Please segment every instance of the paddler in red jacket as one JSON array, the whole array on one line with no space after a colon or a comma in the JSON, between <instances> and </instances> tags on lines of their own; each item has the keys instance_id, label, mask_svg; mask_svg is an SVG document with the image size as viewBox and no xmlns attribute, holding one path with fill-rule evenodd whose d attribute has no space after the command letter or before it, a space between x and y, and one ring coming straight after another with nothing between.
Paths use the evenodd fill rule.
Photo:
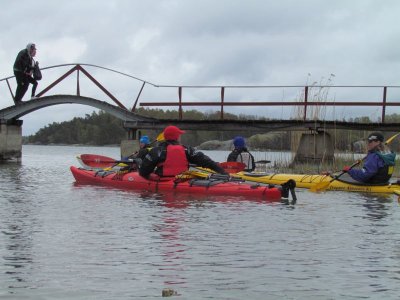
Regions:
<instances>
[{"instance_id":1,"label":"paddler in red jacket","mask_svg":"<svg viewBox=\"0 0 400 300\"><path fill-rule=\"evenodd\" d=\"M168 126L164 129L163 133L165 141L161 142L157 147L152 148L148 154L145 157L139 169L139 174L144 177L148 177L153 172L160 176L175 176L189 169L189 164L194 164L197 166L203 167L211 169L220 174L227 174L224 169L210 158L201 152L197 151L192 147L181 145L178 140L185 131L181 130L175 126Z\"/></svg>"}]
</instances>

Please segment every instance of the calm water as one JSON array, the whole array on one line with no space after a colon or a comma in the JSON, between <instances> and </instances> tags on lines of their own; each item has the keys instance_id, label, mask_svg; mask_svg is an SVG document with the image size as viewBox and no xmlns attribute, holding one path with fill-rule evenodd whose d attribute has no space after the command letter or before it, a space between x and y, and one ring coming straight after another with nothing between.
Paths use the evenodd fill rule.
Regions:
<instances>
[{"instance_id":1,"label":"calm water","mask_svg":"<svg viewBox=\"0 0 400 300\"><path fill-rule=\"evenodd\" d=\"M78 165L75 156L82 153L94 153L115 157L119 156L119 148L36 146L24 146L22 164L0 164L0 299L159 299L163 288L172 288L179 293L178 299L398 299L400 294L400 208L396 198L352 193L330 192L323 194L315 194L302 190L297 190L298 204L293 208L282 204L266 203L234 199L218 199L147 194L88 186L76 186L69 170L69 165ZM221 152L205 152L217 160L223 160L226 154Z\"/></svg>"}]
</instances>

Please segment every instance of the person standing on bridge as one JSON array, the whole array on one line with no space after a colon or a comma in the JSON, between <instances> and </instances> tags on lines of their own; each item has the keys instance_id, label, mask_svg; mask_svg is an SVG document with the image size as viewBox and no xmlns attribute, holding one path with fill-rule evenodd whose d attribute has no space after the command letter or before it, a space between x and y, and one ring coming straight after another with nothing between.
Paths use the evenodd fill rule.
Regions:
<instances>
[{"instance_id":1,"label":"person standing on bridge","mask_svg":"<svg viewBox=\"0 0 400 300\"><path fill-rule=\"evenodd\" d=\"M254 171L256 167L253 155L250 153L246 146L245 140L242 136L238 136L233 139L234 150L228 155L227 161L230 162L239 162L243 163L247 166L246 167L243 171L249 172Z\"/></svg>"},{"instance_id":2,"label":"person standing on bridge","mask_svg":"<svg viewBox=\"0 0 400 300\"><path fill-rule=\"evenodd\" d=\"M347 172L350 177L358 182L379 184L380 183L387 183L392 175L395 163L395 157L397 155L393 152L384 152L385 148L384 141L384 137L382 133L378 132L372 132L368 137L367 141L368 143L367 148L368 152L367 156L363 160L363 166L361 169L357 168L352 168L346 165L343 169L343 172Z\"/></svg>"},{"instance_id":3,"label":"person standing on bridge","mask_svg":"<svg viewBox=\"0 0 400 300\"><path fill-rule=\"evenodd\" d=\"M185 131L181 130L175 126L167 126L163 132L164 138L165 140L159 143L159 145L151 149L149 153L145 157L139 169L139 174L144 177L148 177L153 172L162 177L169 176L175 176L189 169L189 163L199 166L211 169L220 174L227 174L221 166L210 158L201 152L197 151L192 147L181 145L179 141L180 137Z\"/></svg>"},{"instance_id":4,"label":"person standing on bridge","mask_svg":"<svg viewBox=\"0 0 400 300\"><path fill-rule=\"evenodd\" d=\"M35 95L36 88L38 84L36 79L32 77L34 68L35 66L35 62L33 58L36 54L36 45L33 43L29 43L26 48L21 50L18 54L15 61L13 68L17 83L17 86L14 100L16 104L22 103L22 99L28 89L30 82L32 85L32 99Z\"/></svg>"}]
</instances>

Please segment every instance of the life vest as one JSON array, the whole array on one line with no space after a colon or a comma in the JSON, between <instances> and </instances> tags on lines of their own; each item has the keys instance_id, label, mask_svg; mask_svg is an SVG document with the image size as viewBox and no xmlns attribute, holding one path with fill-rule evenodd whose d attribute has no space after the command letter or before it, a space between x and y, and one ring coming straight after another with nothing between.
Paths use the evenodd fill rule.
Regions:
<instances>
[{"instance_id":1,"label":"life vest","mask_svg":"<svg viewBox=\"0 0 400 300\"><path fill-rule=\"evenodd\" d=\"M368 180L368 183L387 183L391 177L393 172L394 167L386 165L381 168L379 168L377 173Z\"/></svg>"},{"instance_id":2,"label":"life vest","mask_svg":"<svg viewBox=\"0 0 400 300\"><path fill-rule=\"evenodd\" d=\"M377 173L372 177L368 180L368 183L384 183L388 182L392 175L394 170L395 160L396 154L393 152L387 153L383 153L379 151L374 152L383 160L385 164L383 167L379 168Z\"/></svg>"},{"instance_id":3,"label":"life vest","mask_svg":"<svg viewBox=\"0 0 400 300\"><path fill-rule=\"evenodd\" d=\"M253 171L255 168L255 164L254 164L252 156L247 150L243 149L235 149L228 157L228 161L234 161L243 163L247 166L246 167L244 170L244 171L249 172Z\"/></svg>"},{"instance_id":4,"label":"life vest","mask_svg":"<svg viewBox=\"0 0 400 300\"><path fill-rule=\"evenodd\" d=\"M179 174L187 170L189 165L186 155L185 148L181 145L168 145L167 148L167 152L165 162L161 163L162 169L162 176L174 176Z\"/></svg>"},{"instance_id":5,"label":"life vest","mask_svg":"<svg viewBox=\"0 0 400 300\"><path fill-rule=\"evenodd\" d=\"M245 152L241 152L238 157L237 160L239 162L245 163L246 167L245 171L252 171L254 169L253 166L252 158L250 154L251 153Z\"/></svg>"}]
</instances>

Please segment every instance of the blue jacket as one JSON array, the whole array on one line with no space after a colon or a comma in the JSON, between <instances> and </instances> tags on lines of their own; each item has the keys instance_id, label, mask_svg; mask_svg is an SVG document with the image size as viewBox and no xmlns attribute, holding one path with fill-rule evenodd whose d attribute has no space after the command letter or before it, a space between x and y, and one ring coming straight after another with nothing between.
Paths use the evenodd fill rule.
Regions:
<instances>
[{"instance_id":1,"label":"blue jacket","mask_svg":"<svg viewBox=\"0 0 400 300\"><path fill-rule=\"evenodd\" d=\"M383 183L387 182L390 178L393 170L390 167L394 166L395 162L395 158L396 154L392 152L384 154L378 151L370 151L364 160L363 167L360 169L350 169L348 172L351 177L355 180L366 183Z\"/></svg>"}]
</instances>

